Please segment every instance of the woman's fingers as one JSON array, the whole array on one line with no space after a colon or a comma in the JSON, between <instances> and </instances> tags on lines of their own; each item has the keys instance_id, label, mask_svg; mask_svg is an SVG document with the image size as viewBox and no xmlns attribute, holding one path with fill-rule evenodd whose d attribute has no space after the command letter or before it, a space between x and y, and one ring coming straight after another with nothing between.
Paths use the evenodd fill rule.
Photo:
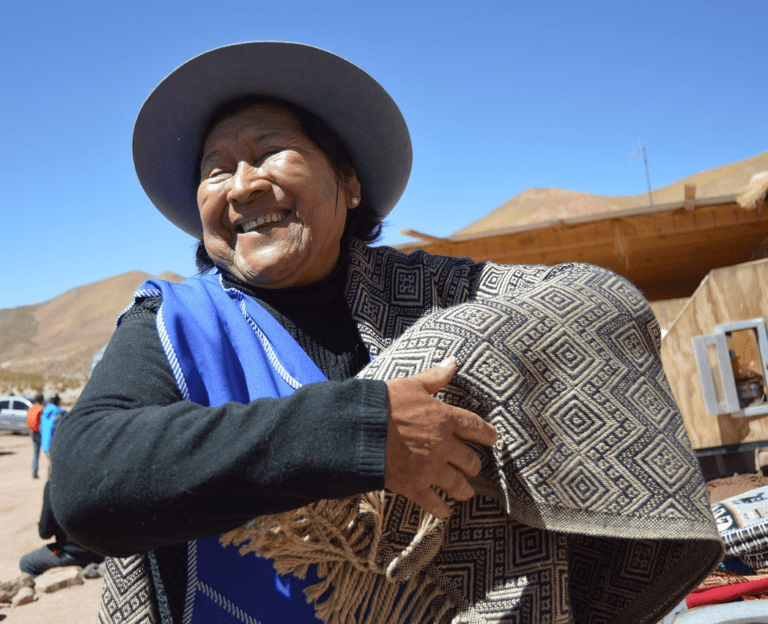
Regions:
<instances>
[{"instance_id":1,"label":"woman's fingers","mask_svg":"<svg viewBox=\"0 0 768 624\"><path fill-rule=\"evenodd\" d=\"M446 466L446 468L435 480L434 484L456 500L467 500L474 495L474 489L471 484L467 481L466 476L459 470L451 466Z\"/></svg>"},{"instance_id":2,"label":"woman's fingers","mask_svg":"<svg viewBox=\"0 0 768 624\"><path fill-rule=\"evenodd\" d=\"M461 413L456 415L454 423L454 435L458 438L472 441L487 446L492 446L497 442L498 438L497 432L494 426L484 420L479 416L466 410L461 410ZM453 408L458 410L461 408Z\"/></svg>"},{"instance_id":3,"label":"woman's fingers","mask_svg":"<svg viewBox=\"0 0 768 624\"><path fill-rule=\"evenodd\" d=\"M446 464L441 472L432 479L433 483L429 486L417 489L414 481L408 480L399 486L394 484L389 489L398 493L413 501L435 517L444 518L450 514L450 507L437 492L433 489L432 485L438 487L455 500L462 501L470 499L474 494L474 489L460 470L452 466Z\"/></svg>"},{"instance_id":4,"label":"woman's fingers","mask_svg":"<svg viewBox=\"0 0 768 624\"><path fill-rule=\"evenodd\" d=\"M444 406L452 412L451 417L454 423L454 435L459 438L468 440L489 446L495 444L497 440L497 433L495 427L472 412L459 407ZM418 381L429 395L433 395L449 383L456 371L457 365L456 358L452 356L438 364L409 378Z\"/></svg>"},{"instance_id":5,"label":"woman's fingers","mask_svg":"<svg viewBox=\"0 0 768 624\"><path fill-rule=\"evenodd\" d=\"M482 464L474 449L457 439L457 443L450 451L446 459L447 463L460 472L464 476L471 478L475 477L479 474Z\"/></svg>"},{"instance_id":6,"label":"woman's fingers","mask_svg":"<svg viewBox=\"0 0 768 624\"><path fill-rule=\"evenodd\" d=\"M455 360L448 360L440 365L409 377L387 381L389 418L386 452L385 486L392 491L404 495L437 517L445 517L450 509L432 488L438 487L456 500L467 500L475 493L467 479L479 474L481 463L476 453L463 439L490 446L496 442L497 435L494 427L472 412L446 404L431 396L449 382L455 371Z\"/></svg>"},{"instance_id":7,"label":"woman's fingers","mask_svg":"<svg viewBox=\"0 0 768 624\"><path fill-rule=\"evenodd\" d=\"M440 497L434 489L428 487L418 492L416 492L411 496L405 496L418 505L428 513L440 519L446 518L450 513L450 508L446 502Z\"/></svg>"}]
</instances>

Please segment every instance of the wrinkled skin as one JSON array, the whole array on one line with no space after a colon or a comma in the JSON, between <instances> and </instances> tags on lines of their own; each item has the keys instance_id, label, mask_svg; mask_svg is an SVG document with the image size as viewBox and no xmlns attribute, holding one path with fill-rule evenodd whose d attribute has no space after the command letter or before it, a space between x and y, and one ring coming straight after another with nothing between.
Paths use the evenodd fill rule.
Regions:
<instances>
[{"instance_id":1,"label":"wrinkled skin","mask_svg":"<svg viewBox=\"0 0 768 624\"><path fill-rule=\"evenodd\" d=\"M339 179L322 151L302 133L293 114L276 104L256 104L216 123L205 141L201 163L201 181L198 188L198 204L202 220L206 250L215 263L224 267L237 277L258 287L275 289L308 284L318 281L331 273L340 256L340 243L348 210L354 209L353 196L361 191L355 175ZM243 231L258 219L266 217L277 219Z\"/></svg>"},{"instance_id":2,"label":"wrinkled skin","mask_svg":"<svg viewBox=\"0 0 768 624\"><path fill-rule=\"evenodd\" d=\"M456 500L463 501L474 496L474 490L466 478L477 476L481 468L480 460L473 450L461 440L469 440L488 446L495 444L497 437L496 429L473 412L446 404L432 396L450 381L456 370L456 361L451 359L413 376L387 381L389 399L388 404L390 415L387 438L385 483L387 488L408 498L436 517L445 518L451 509L430 486L438 486Z\"/></svg>"}]
</instances>

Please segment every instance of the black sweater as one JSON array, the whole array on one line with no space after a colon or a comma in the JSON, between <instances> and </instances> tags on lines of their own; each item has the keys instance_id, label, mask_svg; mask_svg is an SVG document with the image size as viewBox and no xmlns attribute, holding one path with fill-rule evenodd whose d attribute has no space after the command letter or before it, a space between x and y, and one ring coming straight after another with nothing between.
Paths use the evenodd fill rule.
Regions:
<instances>
[{"instance_id":1,"label":"black sweater","mask_svg":"<svg viewBox=\"0 0 768 624\"><path fill-rule=\"evenodd\" d=\"M369 359L343 298L345 271L341 268L325 281L306 287L274 291L253 289L227 275L227 284L236 286L265 306L301 345L330 381L308 385L286 398L257 400L247 405L232 402L217 408L204 407L182 400L157 334L154 316L160 302L156 299L143 300L122 321L77 403L57 431L53 451L52 497L56 515L65 530L84 546L108 555L125 556L149 550L161 612L166 591L156 585L165 577L172 578L168 591L173 612L178 610L181 547L186 541L227 532L256 516L296 508L320 499L337 498L383 488L387 414L386 385L380 381L350 379Z\"/></svg>"},{"instance_id":2,"label":"black sweater","mask_svg":"<svg viewBox=\"0 0 768 624\"><path fill-rule=\"evenodd\" d=\"M103 560L103 556L92 552L80 545L64 532L55 517L50 499L50 481L44 485L43 504L40 519L38 525L38 531L41 538L46 539L55 538L55 544L57 548L81 562L89 560L95 562L99 562Z\"/></svg>"}]
</instances>

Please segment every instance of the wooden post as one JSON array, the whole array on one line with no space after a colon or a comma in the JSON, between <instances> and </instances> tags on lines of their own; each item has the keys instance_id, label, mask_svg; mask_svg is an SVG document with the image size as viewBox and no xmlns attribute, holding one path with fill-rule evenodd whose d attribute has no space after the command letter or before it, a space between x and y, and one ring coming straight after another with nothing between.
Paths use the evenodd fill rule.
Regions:
<instances>
[{"instance_id":1,"label":"wooden post","mask_svg":"<svg viewBox=\"0 0 768 624\"><path fill-rule=\"evenodd\" d=\"M453 242L448 239L437 237L410 229L401 229L399 233L409 236L423 240L427 242L440 243L448 243Z\"/></svg>"},{"instance_id":2,"label":"wooden post","mask_svg":"<svg viewBox=\"0 0 768 624\"><path fill-rule=\"evenodd\" d=\"M684 209L691 211L695 209L695 205L696 185L685 185L684 196Z\"/></svg>"}]
</instances>

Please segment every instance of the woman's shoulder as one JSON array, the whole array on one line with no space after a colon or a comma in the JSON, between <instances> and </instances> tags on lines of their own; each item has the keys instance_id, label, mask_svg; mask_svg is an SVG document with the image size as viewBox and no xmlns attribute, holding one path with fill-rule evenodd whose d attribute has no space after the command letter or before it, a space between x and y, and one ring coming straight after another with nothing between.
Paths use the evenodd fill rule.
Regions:
<instances>
[{"instance_id":1,"label":"woman's shoulder","mask_svg":"<svg viewBox=\"0 0 768 624\"><path fill-rule=\"evenodd\" d=\"M121 316L119 322L121 324L131 323L149 318L154 319L162 303L162 295L137 297L134 302Z\"/></svg>"},{"instance_id":2,"label":"woman's shoulder","mask_svg":"<svg viewBox=\"0 0 768 624\"><path fill-rule=\"evenodd\" d=\"M184 291L197 292L213 288L221 289L219 278L219 274L205 274L205 275L188 278L180 282L152 278L141 284L135 292L132 304L123 312L118 320L118 325L128 322L155 317L163 302L164 296L174 292L179 293Z\"/></svg>"}]
</instances>

